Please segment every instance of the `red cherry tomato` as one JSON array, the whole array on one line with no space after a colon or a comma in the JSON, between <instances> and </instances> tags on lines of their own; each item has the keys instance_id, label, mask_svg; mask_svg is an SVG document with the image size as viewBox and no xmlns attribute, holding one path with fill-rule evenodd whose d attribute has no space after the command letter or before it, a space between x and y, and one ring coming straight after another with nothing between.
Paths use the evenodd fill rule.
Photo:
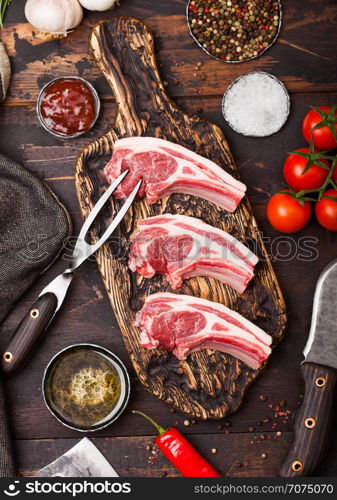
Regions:
<instances>
[{"instance_id":1,"label":"red cherry tomato","mask_svg":"<svg viewBox=\"0 0 337 500\"><path fill-rule=\"evenodd\" d=\"M324 197L325 196L332 196L337 198L337 190L333 189L328 189L330 190L325 191L323 196L320 201L317 202L315 206L315 211L316 217L320 225L327 229L331 231L337 231L337 201L332 200Z\"/></svg>"},{"instance_id":2,"label":"red cherry tomato","mask_svg":"<svg viewBox=\"0 0 337 500\"><path fill-rule=\"evenodd\" d=\"M304 202L303 206L291 196L282 192L276 194L271 197L267 205L267 217L271 225L280 232L289 233L293 233L299 231L305 227L309 220L311 215L311 206L309 202Z\"/></svg>"},{"instance_id":3,"label":"red cherry tomato","mask_svg":"<svg viewBox=\"0 0 337 500\"><path fill-rule=\"evenodd\" d=\"M306 158L290 152L284 164L284 176L287 184L295 190L298 191L309 189L316 189L322 186L328 175L329 171L323 167L315 164L311 165L309 169L304 173L305 168L308 160ZM296 151L308 154L310 153L309 148L301 148L296 150ZM328 166L329 166L328 160L321 159L321 162Z\"/></svg>"},{"instance_id":4,"label":"red cherry tomato","mask_svg":"<svg viewBox=\"0 0 337 500\"><path fill-rule=\"evenodd\" d=\"M315 110L310 110L307 114L304 119L302 126L303 135L307 142L310 144L312 138L315 147L321 150L329 150L337 148L337 142L334 137L329 127L326 125L314 130L312 129L323 120L322 116ZM319 109L323 111L324 113L328 113L332 108L328 106L319 106ZM333 125L337 131L337 121ZM337 118L337 109L334 114Z\"/></svg>"}]
</instances>

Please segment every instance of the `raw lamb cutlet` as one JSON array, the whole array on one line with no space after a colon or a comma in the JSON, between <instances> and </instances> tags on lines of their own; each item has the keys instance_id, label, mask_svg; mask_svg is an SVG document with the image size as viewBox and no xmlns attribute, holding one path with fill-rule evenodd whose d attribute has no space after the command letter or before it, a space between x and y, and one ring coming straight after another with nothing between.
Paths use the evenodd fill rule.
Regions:
<instances>
[{"instance_id":1,"label":"raw lamb cutlet","mask_svg":"<svg viewBox=\"0 0 337 500\"><path fill-rule=\"evenodd\" d=\"M171 350L179 360L183 360L191 353L205 349L215 349L234 356L244 362L254 370L259 368L268 358L271 352L272 338L261 329L234 311L219 303L212 302L205 299L184 295L177 295L169 293L157 293L147 297L143 307L136 315L135 324L141 329L140 342L141 346L152 349L157 348Z\"/></svg>"},{"instance_id":2,"label":"raw lamb cutlet","mask_svg":"<svg viewBox=\"0 0 337 500\"><path fill-rule=\"evenodd\" d=\"M240 293L242 293L254 276L254 267L258 261L257 257L245 246L229 234L217 228L211 226L196 218L177 214L165 214L141 220L138 225L139 232L133 238L129 254L129 268L145 277L149 278L157 274L166 274L169 282L173 289L179 288L183 284L183 280L195 276L209 276L229 285Z\"/></svg>"},{"instance_id":3,"label":"raw lamb cutlet","mask_svg":"<svg viewBox=\"0 0 337 500\"><path fill-rule=\"evenodd\" d=\"M234 178L213 162L181 146L162 139L147 137L130 137L115 141L112 159L106 165L104 170L108 180L111 184L124 170L129 169L129 173L114 193L117 198L125 200L141 177L143 181L139 194L140 199L146 195L148 203L152 204L164 197L173 193L183 193L198 196L216 204L230 212L235 210L245 194L246 186Z\"/></svg>"}]
</instances>

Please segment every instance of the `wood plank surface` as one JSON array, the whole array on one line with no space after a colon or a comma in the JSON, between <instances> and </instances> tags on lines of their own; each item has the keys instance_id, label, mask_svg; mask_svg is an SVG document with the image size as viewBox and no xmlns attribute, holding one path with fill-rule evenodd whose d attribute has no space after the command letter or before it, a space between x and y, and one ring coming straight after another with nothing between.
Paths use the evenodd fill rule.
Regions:
<instances>
[{"instance_id":1,"label":"wood plank surface","mask_svg":"<svg viewBox=\"0 0 337 500\"><path fill-rule=\"evenodd\" d=\"M260 434L235 434L218 436L213 434L202 436L188 436L191 442L222 474L234 477L244 476L247 467L257 476L271 476L276 475L280 464L280 457L272 452L277 438L277 444L282 454L288 449L290 438L290 433L286 433L275 439L275 433L266 433L262 441ZM179 477L179 473L161 453L155 445L152 436L140 436L138 437L97 438L93 441L122 477ZM39 470L41 461L48 456L48 460L54 460L72 446L76 444L76 439L62 439L55 441L21 441L17 444L18 456L23 457L19 465L19 473L23 475L33 475ZM241 447L245 445L249 445L253 451L249 457L245 456ZM261 457L262 453L266 453L266 458ZM28 456L34 457L30 460L26 460ZM217 453L211 453L212 448Z\"/></svg>"},{"instance_id":2,"label":"wood plank surface","mask_svg":"<svg viewBox=\"0 0 337 500\"><path fill-rule=\"evenodd\" d=\"M266 138L243 137L232 130L226 123L221 112L221 98L180 98L175 101L184 110L211 121L222 129L229 144L241 179L247 186L248 199L253 206L266 204L271 195L286 185L281 171L287 153L299 147L305 147L306 143L301 132L301 123L310 105L328 105L337 100L337 92L330 94L291 94L291 116L279 133ZM75 211L79 208L75 192L74 179L74 165L81 151L88 143L104 134L112 125L115 119L117 108L114 102L104 102L102 104L102 113L95 127L87 134L75 140L60 140L47 133L39 124L34 106L0 107L0 131L1 151L19 162L23 163L40 177L44 179L71 211ZM23 138L19 145L17 139L18 135Z\"/></svg>"},{"instance_id":3,"label":"wood plank surface","mask_svg":"<svg viewBox=\"0 0 337 500\"><path fill-rule=\"evenodd\" d=\"M244 72L260 69L270 72L281 78L291 92L299 92L336 91L337 87L334 44L326 41L334 39L337 21L335 0L325 0L321 2L314 0L306 0L303 7L303 0L294 0L283 2L284 20L279 40L264 56L253 61L242 64L226 64L211 58L198 47L189 34L185 16L186 0L162 0L155 2L140 0L122 0L120 6L110 13L105 14L106 17L128 15L139 18L148 23L155 34L159 65L163 67L163 78L169 85L169 92L171 96L218 95L222 94L230 82ZM8 103L23 103L35 99L41 86L58 75L78 74L93 81L102 95L111 98L109 88L98 70L92 63L87 50L87 42L90 31L97 21L104 17L100 12L87 13L81 27L75 30L65 39L44 43L25 22L23 11L24 0L16 0L16 9L9 9L5 31L2 37L12 57L14 73ZM203 63L201 70L196 71L196 65L199 61Z\"/></svg>"},{"instance_id":4,"label":"wood plank surface","mask_svg":"<svg viewBox=\"0 0 337 500\"><path fill-rule=\"evenodd\" d=\"M320 240L313 246L319 253L320 258L310 262L310 273L306 272L309 263L294 256L289 261L276 256L274 265L288 306L289 320L287 337L274 352L267 369L250 389L241 411L229 417L232 426L228 429L223 424L220 430L216 422L203 422L185 427L183 423L185 419L183 415L176 413L172 414L167 411L167 405L157 401L142 388L134 373L108 302L100 276L93 261L86 263L76 277L70 289L68 299L48 334L43 344L31 361L28 368L7 382L7 390L11 412L11 419L14 436L20 439L55 438L59 436L73 436L78 434L61 426L48 412L43 403L40 387L43 370L50 358L60 349L75 342L96 342L110 349L120 357L132 374L133 394L128 412L117 423L101 432L106 436L113 435L128 435L131 428L133 433L145 433L148 425L140 421L135 422L131 413L132 409L144 409L151 413L151 409L155 408L156 416L165 425L172 425L173 421L178 421L179 427L188 433L225 432L241 432L248 431L249 427L259 427L256 422L263 422L262 430L271 430L276 422L278 430L292 430L292 414L296 408L302 385L298 369L302 358L302 350L309 330L312 299L315 283L321 269L334 258L336 239L329 242L324 236L326 232L316 230L316 225L312 224L308 229L307 235L313 234ZM0 344L3 347L17 323L44 285L60 270L61 264L48 271L20 302L17 307L2 326ZM281 401L287 402L285 410L291 410L286 419L275 416L274 406L280 406ZM263 231L271 233L264 220L264 207L255 207ZM80 214L72 214L78 228L80 224ZM266 396L267 402L258 400L261 395ZM298 282L301 276L301 287Z\"/></svg>"},{"instance_id":5,"label":"wood plank surface","mask_svg":"<svg viewBox=\"0 0 337 500\"><path fill-rule=\"evenodd\" d=\"M313 292L318 275L325 265L336 256L337 235L325 231L313 220L307 228L290 238L272 230L265 217L265 205L272 193L283 188L282 166L286 152L305 145L300 130L301 121L309 105L331 104L337 101L335 50L337 38L336 21L336 2L332 0L287 0L284 4L285 18L280 39L270 51L255 63L247 63L234 67L208 58L194 43L187 33L184 17L185 0L121 0L121 6L109 13L86 13L83 24L66 39L43 43L35 38L32 46L23 13L24 0L15 0L9 10L1 37L9 47L14 75L10 98L0 106L0 150L22 163L47 182L71 211L77 231L81 222L74 186L74 163L82 147L105 132L113 123L116 109L110 89L86 55L87 35L95 22L105 17L123 14L143 18L154 29L161 75L168 83L168 92L183 109L211 120L222 128L232 151L242 179L248 186L248 195L260 228L274 257L274 266L286 301L289 318L287 336L274 352L267 369L252 386L240 411L229 417L230 427L223 422L199 422L185 427L183 414L168 412L166 404L155 399L138 383L122 341L97 269L94 262L86 263L73 282L68 299L56 322L27 370L7 382L6 389L12 434L15 440L16 460L21 474L30 475L71 447L82 436L61 426L47 411L42 400L40 385L44 366L59 349L77 341L92 341L111 349L126 363L132 378L132 398L125 415L112 426L98 434L96 442L121 475L161 476L165 471L169 477L178 474L159 454L156 465L149 464L146 446L152 442L152 429L139 419L135 422L131 409L144 409L164 425L177 424L219 469L229 475L256 476L277 475L278 468L290 444L293 414L298 404L302 383L298 370L310 325ZM226 126L220 111L221 96L233 78L256 67L272 72L286 83L291 92L291 116L285 127L277 135L264 139L241 137ZM95 128L86 136L74 141L60 141L47 134L37 123L34 106L38 88L52 77L69 73L82 74L95 83L103 98L103 113ZM60 269L59 265L48 271L22 299L8 319L0 328L0 345L4 346L8 337L40 290ZM337 421L335 417L330 449L315 476L335 476L337 468ZM260 436L260 428L262 434L270 432L271 438L266 460L260 463L259 453L267 449L251 443L253 434ZM317 254L310 260L296 249L308 236ZM275 415L274 408L283 400L291 413L285 423ZM220 451L215 455L210 454L210 440ZM242 467L229 468L242 457ZM198 61L204 63L200 71L194 70ZM273 439L279 429L282 433L281 439ZM267 402L260 401L261 394L267 397ZM291 255L284 257L291 245Z\"/></svg>"},{"instance_id":6,"label":"wood plank surface","mask_svg":"<svg viewBox=\"0 0 337 500\"><path fill-rule=\"evenodd\" d=\"M213 434L188 436L191 442L223 475L231 477L247 477L247 470L252 477L273 477L277 476L279 468L291 442L291 433L287 432L278 437L273 433L263 433L263 440L260 433L239 433L220 436ZM158 450L151 436L103 438L95 438L94 443L115 468L121 477L180 477L176 470ZM19 475L32 476L43 466L58 458L62 454L76 444L77 439L60 439L56 440L22 440L17 442L15 450L20 459L18 465ZM335 439L317 471L317 476L333 477L336 471L334 465L337 457L336 448L337 442ZM212 449L217 452L212 454ZM263 453L266 458L261 458Z\"/></svg>"}]
</instances>

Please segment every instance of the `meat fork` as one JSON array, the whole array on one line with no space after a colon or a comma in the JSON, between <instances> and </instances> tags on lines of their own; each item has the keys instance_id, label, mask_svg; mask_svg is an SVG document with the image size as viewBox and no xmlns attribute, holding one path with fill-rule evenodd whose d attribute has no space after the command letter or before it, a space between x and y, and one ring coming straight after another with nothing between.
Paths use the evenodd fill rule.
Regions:
<instances>
[{"instance_id":1,"label":"meat fork","mask_svg":"<svg viewBox=\"0 0 337 500\"><path fill-rule=\"evenodd\" d=\"M102 196L92 210L82 227L76 242L75 247L70 259L70 267L58 276L48 285L44 288L31 308L19 325L2 356L0 363L3 372L10 375L22 368L28 358L32 353L38 341L46 330L64 301L66 294L73 277L74 270L78 268L84 261L98 250L107 240L119 224L127 212L134 200L140 187L142 180L140 180L131 193L114 219L101 237L96 243L92 244L87 243L85 239L93 222L113 192L126 176L129 171L124 171L112 184Z\"/></svg>"}]
</instances>

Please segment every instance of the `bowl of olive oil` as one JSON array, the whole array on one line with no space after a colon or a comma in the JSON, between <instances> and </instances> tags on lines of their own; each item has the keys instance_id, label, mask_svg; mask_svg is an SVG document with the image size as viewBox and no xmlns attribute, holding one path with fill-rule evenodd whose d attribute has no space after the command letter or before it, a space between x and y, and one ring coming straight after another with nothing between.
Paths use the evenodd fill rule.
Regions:
<instances>
[{"instance_id":1,"label":"bowl of olive oil","mask_svg":"<svg viewBox=\"0 0 337 500\"><path fill-rule=\"evenodd\" d=\"M45 403L50 412L64 425L75 430L85 432L99 430L106 427L116 420L123 412L128 402L130 394L130 381L128 373L124 365L116 355L104 348L93 344L75 344L64 349L55 355L47 366L43 378L42 387Z\"/></svg>"}]
</instances>

